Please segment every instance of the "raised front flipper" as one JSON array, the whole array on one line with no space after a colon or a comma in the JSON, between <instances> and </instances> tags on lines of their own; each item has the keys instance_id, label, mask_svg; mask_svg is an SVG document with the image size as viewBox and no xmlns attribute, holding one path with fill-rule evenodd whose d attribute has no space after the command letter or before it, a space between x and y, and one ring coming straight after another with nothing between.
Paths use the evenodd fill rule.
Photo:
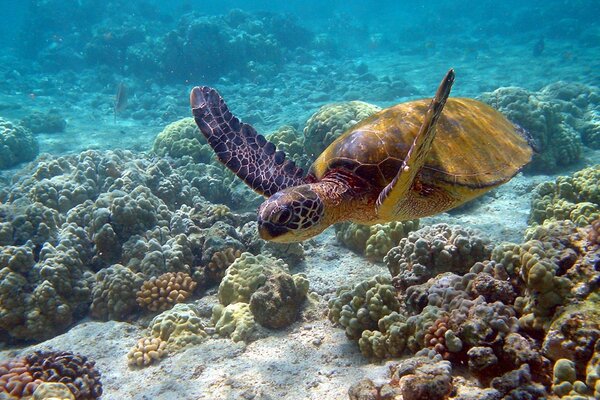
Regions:
<instances>
[{"instance_id":1,"label":"raised front flipper","mask_svg":"<svg viewBox=\"0 0 600 400\"><path fill-rule=\"evenodd\" d=\"M450 69L445 76L429 106L417 135L414 140L412 145L407 154L402 165L394 179L382 190L376 203L378 217L383 220L391 221L398 218L402 201L410 190L419 171L423 166L436 134L435 125L441 114L451 89L455 77L454 70Z\"/></svg>"},{"instance_id":2,"label":"raised front flipper","mask_svg":"<svg viewBox=\"0 0 600 400\"><path fill-rule=\"evenodd\" d=\"M215 89L203 86L193 88L190 95L190 101L196 124L214 150L219 160L254 190L258 193L268 197L285 188L305 183L302 169L295 166L294 162L286 159L284 151L276 151L275 145L267 140L250 125L242 122L230 112L223 99Z\"/></svg>"}]
</instances>

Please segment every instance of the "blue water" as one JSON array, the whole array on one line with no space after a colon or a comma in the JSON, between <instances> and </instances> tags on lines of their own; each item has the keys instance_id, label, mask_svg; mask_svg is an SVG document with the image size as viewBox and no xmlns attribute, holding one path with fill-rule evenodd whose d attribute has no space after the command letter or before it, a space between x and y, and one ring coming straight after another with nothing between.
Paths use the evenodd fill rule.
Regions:
<instances>
[{"instance_id":1,"label":"blue water","mask_svg":"<svg viewBox=\"0 0 600 400\"><path fill-rule=\"evenodd\" d=\"M266 368L265 398L283 398L286 385L271 385L270 375L293 382L297 399L305 386L315 399L346 392L350 384L339 370L348 368L352 373L372 367L356 350L347 350L345 337L325 320L325 304L338 288L387 271L379 259L373 262L330 230L301 247L277 247L252 237L257 207L263 200L218 163L198 132L165 150L157 137L168 125L190 116L189 93L197 85L215 86L235 114L269 138L272 132L293 132L277 144L306 168L320 149L309 154L304 141L309 119L324 105L359 100L381 108L432 96L443 75L452 67L457 73L451 96L473 97L491 104L532 135L540 150L511 182L457 210L420 221L422 228L443 221L484 231L492 240L486 258L495 244L508 240L520 243L531 221L530 204L537 185L588 167L593 182L600 164L600 5L598 0L567 0L347 1L337 0L271 1L0 0L0 296L0 351L56 337L76 327L90 330L89 342L71 339L75 350L97 357L106 381L107 398L126 398L137 389L136 398L170 398L170 367L178 371L176 378L195 395L206 389L196 381L229 387L200 368L188 382L190 353L158 365L165 370L123 371L108 366L125 362L127 351L149 323L149 314L134 301L138 282L166 272L190 272L199 289L186 301L204 309L203 324L210 326L210 310L216 301L217 283L198 278L198 270L204 271L217 250L231 249L282 256L295 272L306 272L321 297L315 314L277 337L274 346L281 346L292 329L310 334L305 344L289 341L306 352L319 351L330 371L318 374L335 381L330 392L319 392L318 383L301 379L296 365ZM585 231L578 231L577 251L566 249L561 264L598 249L598 221L593 234L590 222L600 214L600 205L593 189L565 195L580 207L574 210L590 218ZM119 270L128 276L121 303L108 299L108 283ZM248 360L235 366L239 379L229 398L239 398L246 389L242 370L254 371ZM206 363L219 367L245 350L231 356L223 342ZM133 323L100 328L77 324L87 321L119 320ZM577 282L576 299L598 289L589 282ZM544 331L529 335L524 326L519 327L538 352ZM583 262L591 282L597 279L598 260ZM519 296L526 291L522 276L513 278ZM144 377L144 388L135 387L137 373ZM348 127L359 121L340 113ZM43 296L54 291L58 302L48 302ZM460 354L460 370L464 372L467 354ZM568 275L556 259L556 273ZM109 341L115 354L104 351Z\"/></svg>"}]
</instances>

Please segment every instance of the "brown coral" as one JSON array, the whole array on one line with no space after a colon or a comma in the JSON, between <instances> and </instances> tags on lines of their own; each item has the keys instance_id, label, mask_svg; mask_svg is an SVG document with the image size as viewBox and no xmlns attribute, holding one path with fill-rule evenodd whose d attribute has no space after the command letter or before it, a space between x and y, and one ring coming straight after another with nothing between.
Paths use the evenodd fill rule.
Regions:
<instances>
[{"instance_id":1,"label":"brown coral","mask_svg":"<svg viewBox=\"0 0 600 400\"><path fill-rule=\"evenodd\" d=\"M147 337L139 340L136 344L129 352L127 356L128 358L128 364L131 366L136 366L140 367L149 365L156 361L160 360L162 358L167 354L166 347L167 343L160 338L152 337Z\"/></svg>"},{"instance_id":2,"label":"brown coral","mask_svg":"<svg viewBox=\"0 0 600 400\"><path fill-rule=\"evenodd\" d=\"M102 391L102 387L100 379L100 372L95 369L95 362L87 360L87 357L78 355L69 352L37 351L25 358L30 373L34 380L39 380L45 382L60 382L66 385L73 394L77 400L91 400L100 398Z\"/></svg>"},{"instance_id":3,"label":"brown coral","mask_svg":"<svg viewBox=\"0 0 600 400\"><path fill-rule=\"evenodd\" d=\"M18 359L16 360L11 360L0 363L0 394L4 393L9 395L9 398L20 398L33 395L33 394L36 389L43 381L39 379L34 379L29 370L28 365L25 359Z\"/></svg>"},{"instance_id":4,"label":"brown coral","mask_svg":"<svg viewBox=\"0 0 600 400\"><path fill-rule=\"evenodd\" d=\"M173 273L169 272L158 277L154 277L149 280L144 282L141 288L137 293L137 301L140 306L146 308L151 311L163 311L171 308L174 304L183 302L191 296L196 286L196 282L193 281L189 274L182 272Z\"/></svg>"},{"instance_id":5,"label":"brown coral","mask_svg":"<svg viewBox=\"0 0 600 400\"><path fill-rule=\"evenodd\" d=\"M226 269L240 256L242 252L240 250L232 248L228 248L222 251L218 251L213 254L211 260L208 264L206 270L206 276L211 282L218 283L221 281L225 274Z\"/></svg>"},{"instance_id":6,"label":"brown coral","mask_svg":"<svg viewBox=\"0 0 600 400\"><path fill-rule=\"evenodd\" d=\"M449 317L445 315L436 320L427 330L424 336L424 345L434 350L438 353L442 355L445 360L450 356L445 342L445 335L448 328Z\"/></svg>"}]
</instances>

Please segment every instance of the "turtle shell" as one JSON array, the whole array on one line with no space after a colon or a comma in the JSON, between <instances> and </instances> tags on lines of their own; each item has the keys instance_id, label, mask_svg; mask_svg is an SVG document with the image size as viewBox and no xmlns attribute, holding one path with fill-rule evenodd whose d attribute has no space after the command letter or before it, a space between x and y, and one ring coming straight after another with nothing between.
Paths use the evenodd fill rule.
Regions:
<instances>
[{"instance_id":1,"label":"turtle shell","mask_svg":"<svg viewBox=\"0 0 600 400\"><path fill-rule=\"evenodd\" d=\"M500 184L508 180L518 172L521 167L530 161L533 150L523 131L498 111L479 101L465 98L449 98L436 126L437 133L425 163L417 178L424 183L437 184L444 183L475 188L484 188ZM413 142L430 103L429 98L400 104L381 111L355 125L333 142L316 160L311 167L311 172L318 180L333 169L344 169L366 180L378 188L383 188L395 177Z\"/></svg>"}]
</instances>

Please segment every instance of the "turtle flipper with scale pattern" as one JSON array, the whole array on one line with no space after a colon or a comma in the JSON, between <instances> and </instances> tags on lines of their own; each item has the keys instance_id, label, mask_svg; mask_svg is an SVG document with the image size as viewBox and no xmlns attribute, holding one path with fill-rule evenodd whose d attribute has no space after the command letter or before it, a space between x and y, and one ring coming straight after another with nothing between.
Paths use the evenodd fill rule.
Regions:
<instances>
[{"instance_id":1,"label":"turtle flipper with scale pattern","mask_svg":"<svg viewBox=\"0 0 600 400\"><path fill-rule=\"evenodd\" d=\"M508 181L531 159L533 152L531 140L523 130L512 123L496 110L476 100L463 98L448 98L455 72L450 69L443 80L433 100L423 99L400 104L383 110L356 124L330 144L315 161L306 175L249 125L241 122L231 114L219 94L213 88L194 87L190 97L196 123L221 161L254 190L268 197L258 210L258 227L261 238L279 242L301 241L317 235L332 224L344 221L371 224L424 217L452 209Z\"/></svg>"},{"instance_id":2,"label":"turtle flipper with scale pattern","mask_svg":"<svg viewBox=\"0 0 600 400\"><path fill-rule=\"evenodd\" d=\"M199 128L215 152L219 160L255 191L260 194L268 197L282 189L304 183L303 170L295 166L294 162L287 160L284 153L276 150L275 145L268 141L250 125L242 122L231 113L219 93L214 89L205 86L193 88L190 95L190 102L195 120Z\"/></svg>"}]
</instances>

